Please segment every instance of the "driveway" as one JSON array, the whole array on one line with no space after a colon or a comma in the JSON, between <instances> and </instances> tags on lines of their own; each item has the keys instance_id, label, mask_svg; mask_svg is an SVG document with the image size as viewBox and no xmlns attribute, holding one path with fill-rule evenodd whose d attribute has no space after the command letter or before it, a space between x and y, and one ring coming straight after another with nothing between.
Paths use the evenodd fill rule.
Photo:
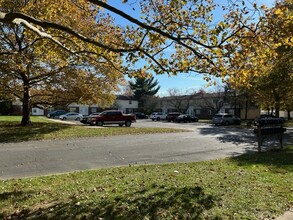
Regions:
<instances>
[{"instance_id":1,"label":"driveway","mask_svg":"<svg viewBox=\"0 0 293 220\"><path fill-rule=\"evenodd\" d=\"M189 130L188 132L161 134L129 135L108 137L90 138L84 138L65 140L41 141L37 141L17 143L0 143L0 178L4 179L54 174L107 167L135 165L140 164L156 164L178 162L188 162L208 160L238 155L247 152L256 152L256 141L251 129L245 129L237 127L218 127L201 123L179 124L163 122L152 122L148 120L140 120L132 127L172 127L183 128ZM290 137L292 141L292 131L290 131Z\"/></svg>"}]
</instances>

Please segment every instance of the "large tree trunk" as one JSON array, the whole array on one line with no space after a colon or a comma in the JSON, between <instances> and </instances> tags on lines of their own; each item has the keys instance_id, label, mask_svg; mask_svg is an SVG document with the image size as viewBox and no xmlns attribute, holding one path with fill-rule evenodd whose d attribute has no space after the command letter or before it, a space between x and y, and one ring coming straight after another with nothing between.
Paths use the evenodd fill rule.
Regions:
<instances>
[{"instance_id":1,"label":"large tree trunk","mask_svg":"<svg viewBox=\"0 0 293 220\"><path fill-rule=\"evenodd\" d=\"M21 125L24 126L31 125L30 115L31 109L31 103L29 91L29 84L27 80L24 80L24 88L23 101L22 116Z\"/></svg>"},{"instance_id":2,"label":"large tree trunk","mask_svg":"<svg viewBox=\"0 0 293 220\"><path fill-rule=\"evenodd\" d=\"M247 120L248 116L248 101L246 98L245 105L245 120Z\"/></svg>"},{"instance_id":3,"label":"large tree trunk","mask_svg":"<svg viewBox=\"0 0 293 220\"><path fill-rule=\"evenodd\" d=\"M291 114L290 116L291 112L290 110L287 110L288 118L289 121L291 118Z\"/></svg>"},{"instance_id":4,"label":"large tree trunk","mask_svg":"<svg viewBox=\"0 0 293 220\"><path fill-rule=\"evenodd\" d=\"M280 108L280 104L281 103L277 102L275 104L275 116L278 117L279 117Z\"/></svg>"}]
</instances>

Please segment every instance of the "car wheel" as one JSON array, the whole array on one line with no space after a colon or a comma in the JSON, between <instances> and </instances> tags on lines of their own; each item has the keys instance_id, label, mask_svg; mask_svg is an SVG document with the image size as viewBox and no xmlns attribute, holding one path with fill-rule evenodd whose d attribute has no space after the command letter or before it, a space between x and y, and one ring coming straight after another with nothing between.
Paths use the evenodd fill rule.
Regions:
<instances>
[{"instance_id":1,"label":"car wheel","mask_svg":"<svg viewBox=\"0 0 293 220\"><path fill-rule=\"evenodd\" d=\"M121 123L118 125L121 127L124 125Z\"/></svg>"},{"instance_id":2,"label":"car wheel","mask_svg":"<svg viewBox=\"0 0 293 220\"><path fill-rule=\"evenodd\" d=\"M155 120L160 121L160 117L159 117Z\"/></svg>"},{"instance_id":3,"label":"car wheel","mask_svg":"<svg viewBox=\"0 0 293 220\"><path fill-rule=\"evenodd\" d=\"M103 126L103 122L101 121L97 121L96 124L98 126Z\"/></svg>"},{"instance_id":4,"label":"car wheel","mask_svg":"<svg viewBox=\"0 0 293 220\"><path fill-rule=\"evenodd\" d=\"M126 121L125 124L126 127L130 127L131 125L131 121Z\"/></svg>"},{"instance_id":5,"label":"car wheel","mask_svg":"<svg viewBox=\"0 0 293 220\"><path fill-rule=\"evenodd\" d=\"M60 120L66 120L66 117L64 117Z\"/></svg>"},{"instance_id":6,"label":"car wheel","mask_svg":"<svg viewBox=\"0 0 293 220\"><path fill-rule=\"evenodd\" d=\"M77 121L81 121L80 120L79 116L78 118L76 118Z\"/></svg>"},{"instance_id":7,"label":"car wheel","mask_svg":"<svg viewBox=\"0 0 293 220\"><path fill-rule=\"evenodd\" d=\"M155 119L152 119L152 121L155 121Z\"/></svg>"},{"instance_id":8,"label":"car wheel","mask_svg":"<svg viewBox=\"0 0 293 220\"><path fill-rule=\"evenodd\" d=\"M227 121L223 124L227 126L229 125L229 122Z\"/></svg>"}]
</instances>

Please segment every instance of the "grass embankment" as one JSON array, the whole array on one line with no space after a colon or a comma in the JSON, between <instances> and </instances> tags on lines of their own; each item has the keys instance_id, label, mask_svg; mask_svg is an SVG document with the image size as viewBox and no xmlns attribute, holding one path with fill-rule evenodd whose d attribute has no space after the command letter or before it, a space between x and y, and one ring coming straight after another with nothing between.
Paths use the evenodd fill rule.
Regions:
<instances>
[{"instance_id":1,"label":"grass embankment","mask_svg":"<svg viewBox=\"0 0 293 220\"><path fill-rule=\"evenodd\" d=\"M49 120L43 117L31 117L32 122L33 122L31 126L25 126L27 127L20 126L21 117L15 116L0 116L0 143L7 142L17 142L37 140L65 139L71 138L90 137L110 136L117 135L131 135L136 134L159 133L164 133L177 132L184 131L179 129L163 128L146 128L124 127L113 126L109 127L103 127L100 130L98 127L84 126L65 124L57 120Z\"/></svg>"},{"instance_id":2,"label":"grass embankment","mask_svg":"<svg viewBox=\"0 0 293 220\"><path fill-rule=\"evenodd\" d=\"M271 151L263 153L250 154L228 159L194 163L182 163L162 165L136 166L103 169L51 176L23 179L4 180L0 182L0 207L1 213L0 218L9 219L242 219L272 219L280 215L286 210L293 205L293 145L281 151Z\"/></svg>"}]
</instances>

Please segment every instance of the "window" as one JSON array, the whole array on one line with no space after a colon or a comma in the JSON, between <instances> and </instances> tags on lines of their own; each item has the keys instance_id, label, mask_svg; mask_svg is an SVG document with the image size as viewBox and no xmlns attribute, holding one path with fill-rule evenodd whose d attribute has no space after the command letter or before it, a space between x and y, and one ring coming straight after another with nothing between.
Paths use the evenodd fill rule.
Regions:
<instances>
[{"instance_id":1,"label":"window","mask_svg":"<svg viewBox=\"0 0 293 220\"><path fill-rule=\"evenodd\" d=\"M97 112L97 108L96 107L92 107L91 110L92 113L96 113Z\"/></svg>"},{"instance_id":2,"label":"window","mask_svg":"<svg viewBox=\"0 0 293 220\"><path fill-rule=\"evenodd\" d=\"M199 109L195 109L194 112L196 115L200 115L201 114L201 110Z\"/></svg>"}]
</instances>

